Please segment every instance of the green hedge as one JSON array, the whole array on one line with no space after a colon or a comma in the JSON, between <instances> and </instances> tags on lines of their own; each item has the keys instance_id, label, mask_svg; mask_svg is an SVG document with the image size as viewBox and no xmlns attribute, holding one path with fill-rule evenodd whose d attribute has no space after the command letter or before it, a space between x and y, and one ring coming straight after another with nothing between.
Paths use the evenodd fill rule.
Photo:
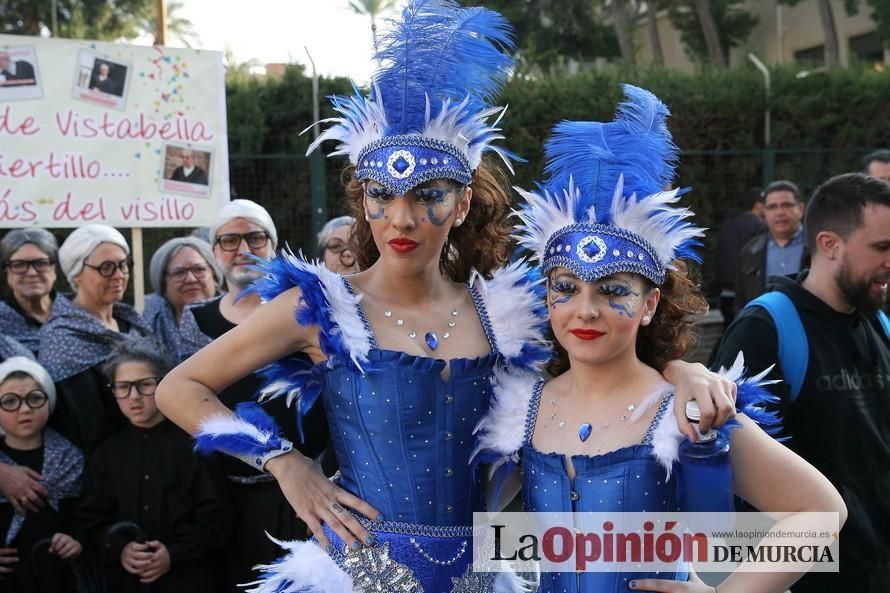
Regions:
<instances>
[{"instance_id":1,"label":"green hedge","mask_svg":"<svg viewBox=\"0 0 890 593\"><path fill-rule=\"evenodd\" d=\"M807 194L828 176L856 169L865 151L890 144L890 75L859 67L816 72L799 79L795 68L773 69L769 104L772 114L772 145L777 150L771 159L764 154L764 111L767 105L762 75L751 67L728 70L707 70L692 74L656 70L640 73L633 83L651 90L667 103L673 114L669 124L677 144L684 150L677 183L694 188L688 197L700 223L714 230L739 210L739 199L747 187L763 183L765 165L774 169L770 178L788 178L798 182ZM562 119L610 120L621 97L620 83L624 81L616 71L596 71L575 75L513 79L503 91L502 102L510 105L503 122L507 146L528 161L517 165L513 183L529 188L542 172L542 144L554 123ZM227 103L231 154L304 154L310 135L298 135L311 121L311 81L295 66L280 80L259 81L248 79L229 82ZM308 209L308 162L288 167L285 176L269 171L268 161L233 161L233 170L262 164L261 170L250 175L250 187L240 193L255 196L279 213L275 220L294 220L298 228L290 228L290 241L296 245L311 246L310 230L306 224ZM339 177L344 161L335 159L327 164L328 208L332 216L341 212ZM350 92L350 82L340 79L321 79L321 95ZM705 244L705 280L713 276L709 265L716 233L712 230ZM321 117L334 115L325 101ZM233 185L246 174L233 172Z\"/></svg>"}]
</instances>

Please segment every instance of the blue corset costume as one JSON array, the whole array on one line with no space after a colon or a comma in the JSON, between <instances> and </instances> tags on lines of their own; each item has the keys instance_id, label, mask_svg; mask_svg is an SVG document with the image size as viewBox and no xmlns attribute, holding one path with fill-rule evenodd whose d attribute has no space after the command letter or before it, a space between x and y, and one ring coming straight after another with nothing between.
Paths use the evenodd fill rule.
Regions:
<instances>
[{"instance_id":1,"label":"blue corset costume","mask_svg":"<svg viewBox=\"0 0 890 593\"><path fill-rule=\"evenodd\" d=\"M564 454L541 452L533 446L532 441L544 383L535 374L520 372L505 373L496 368L490 410L480 423L477 446L477 456L491 463L496 475L506 476L512 468L520 467L524 509L529 512L680 512L677 477L679 443L685 438L678 430L672 408L673 397L666 390L652 394L637 412L660 399L659 406L641 443L599 455L575 455L570 458L577 475L569 481ZM650 578L688 580L686 566L679 562L673 571L656 573L628 572L541 573L540 593L625 593L632 578ZM736 408L756 422L768 433L775 435L781 428L775 413L768 408L777 400L763 388L763 379L770 369L752 377L744 377L744 361L740 355L731 369L721 369L721 374L737 384ZM730 430L741 426L736 420L731 420L718 429L727 437Z\"/></svg>"},{"instance_id":2,"label":"blue corset costume","mask_svg":"<svg viewBox=\"0 0 890 593\"><path fill-rule=\"evenodd\" d=\"M332 441L340 468L339 485L378 509L386 519L381 525L360 519L375 536L376 544L352 553L329 528L325 530L335 550L329 558L315 543L283 542L290 554L276 563L262 568L263 575L254 592L340 593L344 591L384 591L419 593L518 591L519 581L509 574L472 574L471 513L484 510L484 481L468 464L476 443L472 432L488 409L493 369L514 367L530 370L547 359L548 351L541 345L542 320L538 299L526 284L526 270L518 264L500 271L488 282L477 276L466 285L491 347L491 354L473 359L440 360L380 349L348 280L287 253L278 259L261 264L268 277L258 290L266 300L293 286L300 286L303 295L295 317L302 324L317 324L321 328L320 343L327 360L307 369L290 368L283 362L268 368L266 373L277 394L295 398L299 414L304 414L320 396L326 409ZM445 381L440 374L450 364L450 377Z\"/></svg>"},{"instance_id":3,"label":"blue corset costume","mask_svg":"<svg viewBox=\"0 0 890 593\"><path fill-rule=\"evenodd\" d=\"M663 398L641 444L626 447L600 455L573 455L571 459L576 475L571 481L566 472L565 456L557 453L544 453L534 448L531 442L544 382L538 382L533 388L523 445L520 454L522 494L524 510L531 512L667 512L679 510L675 479L666 477L665 467L653 456L652 442L656 427L664 420L672 401L672 395ZM542 573L540 591L544 593L609 592L628 591L628 582L633 578L656 578L686 581L688 574L681 564L674 573L645 573L588 572L578 573Z\"/></svg>"},{"instance_id":4,"label":"blue corset costume","mask_svg":"<svg viewBox=\"0 0 890 593\"><path fill-rule=\"evenodd\" d=\"M483 500L483 483L469 475L466 466L474 445L472 430L488 407L491 371L497 357L493 354L479 358L450 360L451 376L447 382L440 377L446 361L413 356L398 352L372 349L369 353L369 364L362 378L343 365L335 365L325 377L324 404L332 413L329 423L331 438L340 466L340 486L375 506L384 516L398 521L439 525L468 525L472 519L472 512L480 510Z\"/></svg>"}]
</instances>

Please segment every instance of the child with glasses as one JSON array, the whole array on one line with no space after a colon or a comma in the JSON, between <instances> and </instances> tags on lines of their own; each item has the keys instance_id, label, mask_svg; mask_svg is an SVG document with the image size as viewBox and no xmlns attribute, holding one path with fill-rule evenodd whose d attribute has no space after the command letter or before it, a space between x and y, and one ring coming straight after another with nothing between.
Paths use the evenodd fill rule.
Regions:
<instances>
[{"instance_id":1,"label":"child with glasses","mask_svg":"<svg viewBox=\"0 0 890 593\"><path fill-rule=\"evenodd\" d=\"M52 593L74 591L76 587L72 562L81 555L82 545L71 534L83 467L83 455L69 441L46 426L57 399L53 382L44 368L27 357L15 356L0 364L0 428L3 434L0 443L0 463L23 466L39 474L48 495L45 499L12 501L0 496L0 578L0 591ZM15 510L37 505L39 511L21 514Z\"/></svg>"},{"instance_id":2,"label":"child with glasses","mask_svg":"<svg viewBox=\"0 0 890 593\"><path fill-rule=\"evenodd\" d=\"M80 513L87 542L99 550L109 590L117 593L142 592L148 584L151 591L211 591L213 558L227 540L229 529L229 507L222 499L221 474L212 461L197 458L192 451L189 437L164 417L155 404L154 396L158 383L170 368L167 360L158 353L158 348L151 340L127 340L117 347L103 368L109 382L108 386L129 426L99 445L89 458L84 478L84 490Z\"/></svg>"}]
</instances>

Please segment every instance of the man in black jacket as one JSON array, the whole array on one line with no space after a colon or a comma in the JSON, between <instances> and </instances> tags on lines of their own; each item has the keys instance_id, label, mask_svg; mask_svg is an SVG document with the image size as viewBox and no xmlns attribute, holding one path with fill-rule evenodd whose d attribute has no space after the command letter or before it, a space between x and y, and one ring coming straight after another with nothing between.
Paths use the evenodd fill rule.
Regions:
<instances>
[{"instance_id":1,"label":"man in black jacket","mask_svg":"<svg viewBox=\"0 0 890 593\"><path fill-rule=\"evenodd\" d=\"M764 208L767 230L744 245L739 253L735 287L735 305L737 313L751 300L766 291L767 277L794 274L807 266L809 254L804 240L802 223L804 207L798 187L792 182L785 180L778 180L768 185L764 191Z\"/></svg>"},{"instance_id":2,"label":"man in black jacket","mask_svg":"<svg viewBox=\"0 0 890 593\"><path fill-rule=\"evenodd\" d=\"M763 195L760 187L752 187L747 190L743 199L744 212L732 218L723 224L717 236L717 255L716 278L719 290L720 304L720 309L724 319L724 329L729 326L735 315L735 284L740 251L743 245L766 229L762 214L763 208Z\"/></svg>"},{"instance_id":3,"label":"man in black jacket","mask_svg":"<svg viewBox=\"0 0 890 593\"><path fill-rule=\"evenodd\" d=\"M0 51L0 86L19 86L36 85L35 73L33 65L24 60L13 60L7 51Z\"/></svg>"},{"instance_id":4,"label":"man in black jacket","mask_svg":"<svg viewBox=\"0 0 890 593\"><path fill-rule=\"evenodd\" d=\"M890 184L856 173L834 177L817 189L808 207L806 240L812 254L812 269L800 273L796 279L775 276L772 287L790 298L804 328L809 354L801 390L795 400L790 395L786 372L779 357L777 328L770 315L760 307L747 308L731 325L718 350L716 364L729 367L739 350L744 352L746 365L755 373L776 362L769 378L783 381L768 388L779 397L787 445L825 474L843 495L849 515L840 537L840 573L809 573L791 589L795 593L854 591L861 593L890 592L890 532L886 528L890 510L890 339L877 324L876 313L886 298L890 269Z\"/></svg>"},{"instance_id":5,"label":"man in black jacket","mask_svg":"<svg viewBox=\"0 0 890 593\"><path fill-rule=\"evenodd\" d=\"M208 177L206 172L200 167L195 164L193 151L189 149L181 149L180 156L182 165L176 168L170 178L174 181L178 181L204 185L208 185Z\"/></svg>"}]
</instances>

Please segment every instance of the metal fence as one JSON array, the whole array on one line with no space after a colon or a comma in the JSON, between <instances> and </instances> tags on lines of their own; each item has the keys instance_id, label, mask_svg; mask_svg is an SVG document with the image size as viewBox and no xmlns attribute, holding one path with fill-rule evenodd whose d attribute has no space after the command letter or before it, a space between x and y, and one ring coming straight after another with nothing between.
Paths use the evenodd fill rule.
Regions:
<instances>
[{"instance_id":1,"label":"metal fence","mask_svg":"<svg viewBox=\"0 0 890 593\"><path fill-rule=\"evenodd\" d=\"M861 158L872 148L848 148L686 151L682 155L677 184L694 189L686 197L699 223L711 228L705 241L702 280L706 287L712 286L714 249L718 230L725 220L741 211L741 199L746 189L774 179L787 178L798 184L806 197L823 181L832 175L858 170ZM281 245L286 243L296 250L301 249L310 255L315 255L315 234L326 220L346 212L341 174L346 162L342 159L325 159L316 153L313 157L291 154L233 154L229 159L232 197L248 198L257 201L269 210L278 228ZM146 229L143 234L146 259L167 239L188 233L189 229ZM56 234L61 241L68 231L60 231Z\"/></svg>"}]
</instances>

